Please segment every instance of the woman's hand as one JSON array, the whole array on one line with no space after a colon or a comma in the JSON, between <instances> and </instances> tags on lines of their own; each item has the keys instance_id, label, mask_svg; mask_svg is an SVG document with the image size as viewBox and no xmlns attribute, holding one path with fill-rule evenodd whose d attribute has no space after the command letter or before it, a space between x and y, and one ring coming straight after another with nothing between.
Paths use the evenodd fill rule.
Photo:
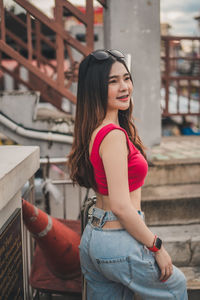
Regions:
<instances>
[{"instance_id":1,"label":"woman's hand","mask_svg":"<svg viewBox=\"0 0 200 300\"><path fill-rule=\"evenodd\" d=\"M163 245L160 250L155 253L155 259L160 269L161 273L160 279L163 283L165 281L172 275L173 271L173 267L171 258L167 252L164 248Z\"/></svg>"}]
</instances>

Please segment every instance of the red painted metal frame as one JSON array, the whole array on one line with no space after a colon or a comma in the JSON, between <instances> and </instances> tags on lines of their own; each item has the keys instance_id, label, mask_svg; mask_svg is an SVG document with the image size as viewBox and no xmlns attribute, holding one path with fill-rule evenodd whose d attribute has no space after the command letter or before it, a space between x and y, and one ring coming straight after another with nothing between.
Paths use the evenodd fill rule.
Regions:
<instances>
[{"instance_id":1,"label":"red painted metal frame","mask_svg":"<svg viewBox=\"0 0 200 300\"><path fill-rule=\"evenodd\" d=\"M3 0L0 0L0 10L1 24L0 29L1 27L1 40L5 41L5 18L4 11Z\"/></svg>"},{"instance_id":2,"label":"red painted metal frame","mask_svg":"<svg viewBox=\"0 0 200 300\"><path fill-rule=\"evenodd\" d=\"M182 115L199 115L200 117L200 37L183 36L179 37L175 36L162 36L161 39L164 44L165 55L160 57L163 61L164 60L165 65L165 69L162 75L162 84L165 90L165 108L162 114L163 116ZM199 43L199 50L198 57L188 57L172 56L170 52L171 42L176 41L181 41L183 40L198 41ZM193 75L171 75L171 70L170 65L171 61L177 61L179 58L189 61L199 62L199 74L195 76ZM186 113L181 113L179 109L180 107L179 103L180 89L180 82L181 80L185 80L187 81L188 89L188 112ZM199 102L199 111L195 112L191 112L190 108L191 96L191 81L192 81L195 80L199 82L199 91L198 95L199 95L197 100L195 100ZM169 88L172 83L173 86L174 82L176 82L177 86L177 113L171 113L169 110Z\"/></svg>"},{"instance_id":3,"label":"red painted metal frame","mask_svg":"<svg viewBox=\"0 0 200 300\"><path fill-rule=\"evenodd\" d=\"M61 97L64 97L76 104L76 97L69 89L73 81L77 79L77 72L78 62L75 61L73 57L71 48L75 49L84 56L88 55L93 50L94 44L94 23L93 0L86 0L86 14L82 13L78 8L73 5L67 0L55 0L54 18L49 18L32 4L26 0L13 0L27 11L27 18L25 22L11 12L7 12L10 16L22 26L27 29L27 43L23 41L20 37L14 34L5 27L5 12L3 0L0 0L1 33L0 38L0 56L2 52L6 54L11 58L18 62L18 70L21 65L25 67L30 73L30 79L33 75L37 82L37 86L41 93L42 98L52 103L56 106L61 109ZM86 27L86 43L84 44L75 39L69 32L64 29L63 22L64 9L66 9L78 20ZM42 42L51 47L56 54L56 65L52 64L42 53ZM25 85L29 88L34 87L30 80L29 82L22 79L16 69L12 71L5 67L5 65L0 69L4 72L10 73L14 78L14 80ZM53 33L55 37L55 43L43 34L41 27L42 24L49 28ZM68 69L64 69L64 55L65 49L67 50L69 62L69 66ZM51 100L45 92L47 93L49 89L54 90L54 94L58 100L54 99ZM8 36L14 43L16 47L13 48L5 42ZM27 50L27 57L22 56L20 50ZM106 8L106 1L101 0L100 3ZM35 37L35 44L33 47L33 34ZM51 75L47 74L47 69L51 71ZM34 29L32 25L33 21L35 24ZM49 87L45 91L44 86ZM37 63L33 63L36 59Z\"/></svg>"},{"instance_id":4,"label":"red painted metal frame","mask_svg":"<svg viewBox=\"0 0 200 300\"><path fill-rule=\"evenodd\" d=\"M65 96L69 99L70 99L75 103L76 100L74 95L69 90L65 89L62 87L58 87L58 86L55 81L51 80L48 76L43 73L29 62L22 56L17 52L10 47L6 45L6 43L2 41L0 41L0 50L7 54L11 57L15 58L17 62L21 65L25 66L28 70L40 79L46 83L52 88L56 90L61 96L65 97Z\"/></svg>"}]
</instances>

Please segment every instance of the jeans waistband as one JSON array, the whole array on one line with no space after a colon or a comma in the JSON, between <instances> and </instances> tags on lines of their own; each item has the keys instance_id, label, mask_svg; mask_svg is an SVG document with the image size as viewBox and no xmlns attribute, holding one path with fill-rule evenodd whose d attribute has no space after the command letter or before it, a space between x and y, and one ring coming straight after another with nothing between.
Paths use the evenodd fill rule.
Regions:
<instances>
[{"instance_id":1,"label":"jeans waistband","mask_svg":"<svg viewBox=\"0 0 200 300\"><path fill-rule=\"evenodd\" d=\"M106 222L109 221L116 221L118 220L116 216L114 215L112 211L106 211L102 209L95 207L94 207L92 212L92 216L91 221L92 222L95 218L99 220L98 225L100 226L98 227L103 227ZM144 213L142 211L138 210L138 214L142 217L143 220L144 218Z\"/></svg>"}]
</instances>

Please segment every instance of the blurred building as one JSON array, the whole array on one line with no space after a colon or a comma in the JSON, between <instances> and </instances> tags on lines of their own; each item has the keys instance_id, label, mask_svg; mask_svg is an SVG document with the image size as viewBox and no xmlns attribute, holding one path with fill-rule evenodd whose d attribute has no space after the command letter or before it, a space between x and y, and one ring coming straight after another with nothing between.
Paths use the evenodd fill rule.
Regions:
<instances>
[{"instance_id":1,"label":"blurred building","mask_svg":"<svg viewBox=\"0 0 200 300\"><path fill-rule=\"evenodd\" d=\"M161 23L160 25L161 31L161 35L170 35L170 29L173 27L168 23Z\"/></svg>"},{"instance_id":2,"label":"blurred building","mask_svg":"<svg viewBox=\"0 0 200 300\"><path fill-rule=\"evenodd\" d=\"M198 22L198 28L199 34L200 36L200 15L193 18Z\"/></svg>"}]
</instances>

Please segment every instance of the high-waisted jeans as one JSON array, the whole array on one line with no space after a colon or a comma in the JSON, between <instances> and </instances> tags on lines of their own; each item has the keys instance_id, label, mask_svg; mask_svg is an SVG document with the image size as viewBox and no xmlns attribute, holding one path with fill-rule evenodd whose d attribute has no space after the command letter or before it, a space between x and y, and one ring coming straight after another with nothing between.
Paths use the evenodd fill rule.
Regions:
<instances>
[{"instance_id":1,"label":"high-waisted jeans","mask_svg":"<svg viewBox=\"0 0 200 300\"><path fill-rule=\"evenodd\" d=\"M88 223L81 238L80 249L80 258L82 271L87 283L87 300L134 300L134 293L139 294L142 299L147 300L165 300L169 299L184 300L188 300L185 277L182 272L173 265L173 273L166 282L159 281L160 271L155 259L154 254L150 251L142 244L135 239L124 229L104 229L102 228L106 221L117 220L116 216L110 211L105 211L95 207L92 214L92 218ZM143 218L142 212L138 211L142 218Z\"/></svg>"}]
</instances>

